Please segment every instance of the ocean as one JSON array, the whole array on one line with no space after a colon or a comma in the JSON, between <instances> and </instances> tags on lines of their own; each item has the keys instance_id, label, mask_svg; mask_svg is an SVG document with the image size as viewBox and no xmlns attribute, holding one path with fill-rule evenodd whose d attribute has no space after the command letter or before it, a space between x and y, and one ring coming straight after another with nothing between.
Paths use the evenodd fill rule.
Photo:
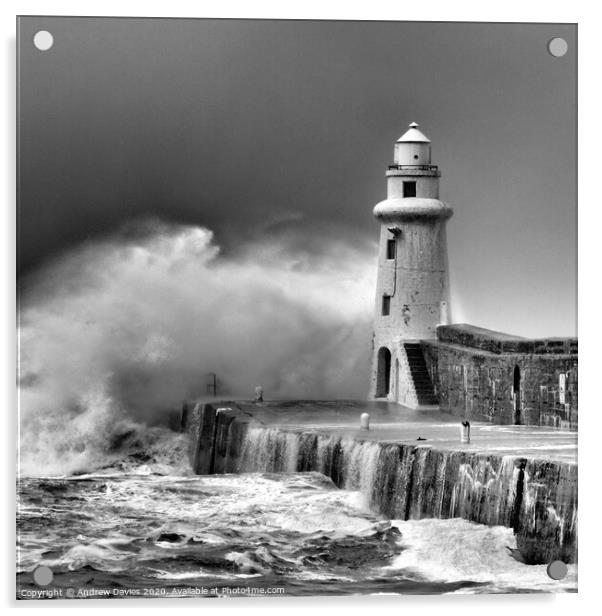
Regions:
<instances>
[{"instance_id":1,"label":"ocean","mask_svg":"<svg viewBox=\"0 0 602 616\"><path fill-rule=\"evenodd\" d=\"M388 520L369 509L363 492L337 488L330 479L320 473L252 473L194 476L187 465L185 436L164 429L160 440L162 451L139 451L121 458L114 455L89 472L57 476L22 476L18 483L17 542L17 597L22 599L65 598L272 596L384 594L569 592L577 590L577 566L569 566L569 576L558 582L548 577L545 565L526 565L515 560L508 549L516 546L511 528L486 526L459 519ZM39 566L49 567L54 577L48 586L37 585L33 573Z\"/></svg>"}]
</instances>

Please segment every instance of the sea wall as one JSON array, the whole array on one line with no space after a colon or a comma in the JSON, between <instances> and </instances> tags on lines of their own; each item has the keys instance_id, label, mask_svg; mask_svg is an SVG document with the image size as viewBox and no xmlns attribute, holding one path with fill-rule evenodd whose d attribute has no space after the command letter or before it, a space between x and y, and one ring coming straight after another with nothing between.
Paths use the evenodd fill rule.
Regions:
<instances>
[{"instance_id":1,"label":"sea wall","mask_svg":"<svg viewBox=\"0 0 602 616\"><path fill-rule=\"evenodd\" d=\"M452 325L437 327L438 341L421 341L423 353L441 409L463 418L502 424L540 425L576 430L578 425L578 348L576 339L524 339L467 325Z\"/></svg>"},{"instance_id":2,"label":"sea wall","mask_svg":"<svg viewBox=\"0 0 602 616\"><path fill-rule=\"evenodd\" d=\"M562 338L558 337L546 338L526 338L487 329L467 324L453 324L451 325L441 325L437 327L437 339L441 342L465 346L498 354L527 354L544 355L548 354L555 355L578 355L578 338Z\"/></svg>"},{"instance_id":3,"label":"sea wall","mask_svg":"<svg viewBox=\"0 0 602 616\"><path fill-rule=\"evenodd\" d=\"M196 474L256 472L281 472L318 471L328 476L341 488L361 491L372 509L392 519L408 519L461 517L479 523L512 527L516 534L518 547L528 563L547 563L556 558L572 563L576 560L577 520L577 466L572 464L546 462L519 457L477 454L466 451L449 451L402 443L376 442L310 430L291 430L265 426L250 413L242 410L233 403L210 404L199 403L186 406L186 428L191 437L190 462Z\"/></svg>"}]
</instances>

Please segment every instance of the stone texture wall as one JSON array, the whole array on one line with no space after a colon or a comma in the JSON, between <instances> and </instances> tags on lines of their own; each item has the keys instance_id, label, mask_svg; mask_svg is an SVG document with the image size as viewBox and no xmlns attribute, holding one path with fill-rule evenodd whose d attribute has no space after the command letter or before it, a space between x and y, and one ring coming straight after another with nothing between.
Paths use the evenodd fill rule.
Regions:
<instances>
[{"instance_id":1,"label":"stone texture wall","mask_svg":"<svg viewBox=\"0 0 602 616\"><path fill-rule=\"evenodd\" d=\"M550 426L576 430L578 423L578 368L577 341L573 339L528 340L504 335L488 336L478 327L469 332L469 326L447 326L438 328L439 341L422 341L426 362L442 408L460 417L502 424L516 424ZM516 367L520 374L520 383L517 393L514 388Z\"/></svg>"},{"instance_id":2,"label":"stone texture wall","mask_svg":"<svg viewBox=\"0 0 602 616\"><path fill-rule=\"evenodd\" d=\"M549 338L529 339L466 324L454 324L452 325L441 325L437 327L437 339L442 342L470 347L498 354L504 353L574 355L578 355L578 342L576 338Z\"/></svg>"}]
</instances>

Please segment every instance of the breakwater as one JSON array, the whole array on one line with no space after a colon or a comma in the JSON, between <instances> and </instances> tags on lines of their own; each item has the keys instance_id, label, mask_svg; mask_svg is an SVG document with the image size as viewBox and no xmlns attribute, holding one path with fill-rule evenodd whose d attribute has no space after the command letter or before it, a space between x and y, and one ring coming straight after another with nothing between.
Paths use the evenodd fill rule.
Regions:
<instances>
[{"instance_id":1,"label":"breakwater","mask_svg":"<svg viewBox=\"0 0 602 616\"><path fill-rule=\"evenodd\" d=\"M190 461L195 474L318 471L331 478L338 487L362 492L370 508L392 519L450 518L459 517L478 523L511 527L516 534L517 546L526 562L533 564L547 563L554 559L575 562L577 555L577 465L569 462L538 459L529 457L447 449L423 444L413 444L363 438L339 433L335 430L271 425L262 421L247 405L227 403L191 403L184 406L183 423L190 436Z\"/></svg>"}]
</instances>

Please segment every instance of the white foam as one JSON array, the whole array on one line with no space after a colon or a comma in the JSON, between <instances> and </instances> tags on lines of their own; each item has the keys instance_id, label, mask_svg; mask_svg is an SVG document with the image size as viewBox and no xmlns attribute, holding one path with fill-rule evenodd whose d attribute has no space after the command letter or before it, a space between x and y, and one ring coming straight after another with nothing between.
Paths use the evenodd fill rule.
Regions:
<instances>
[{"instance_id":1,"label":"white foam","mask_svg":"<svg viewBox=\"0 0 602 616\"><path fill-rule=\"evenodd\" d=\"M527 565L519 562L510 556L506 546L516 548L516 543L512 529L499 526L486 526L457 518L448 520L429 519L409 521L395 521L402 534L401 542L404 550L387 569L413 573L430 580L437 580L445 582L472 581L489 583L488 591L507 590L512 588L536 591L558 592L576 588L577 576L577 565L569 565L569 573L564 580L554 581L546 574L546 565Z\"/></svg>"}]
</instances>

